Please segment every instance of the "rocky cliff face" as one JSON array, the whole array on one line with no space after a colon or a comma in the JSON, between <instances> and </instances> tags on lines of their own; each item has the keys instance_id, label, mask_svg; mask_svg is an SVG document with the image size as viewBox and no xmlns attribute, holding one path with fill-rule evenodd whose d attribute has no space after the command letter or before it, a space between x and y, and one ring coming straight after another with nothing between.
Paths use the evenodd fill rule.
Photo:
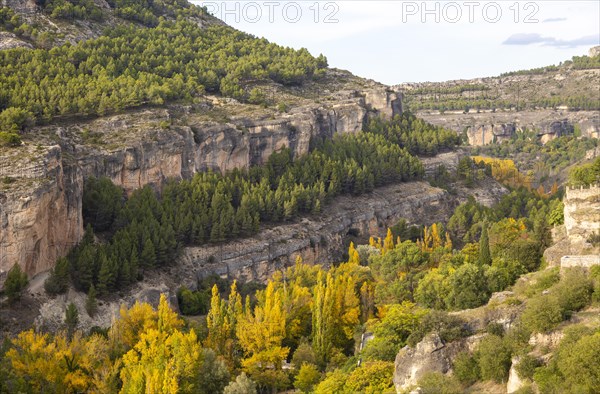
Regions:
<instances>
[{"instance_id":1,"label":"rocky cliff face","mask_svg":"<svg viewBox=\"0 0 600 394\"><path fill-rule=\"evenodd\" d=\"M299 255L304 262L311 264L323 264L340 261L346 252L350 240L367 242L370 235L385 236L386 230L401 218L405 218L411 222L429 224L447 219L454 207L455 199L442 189L435 188L424 182L413 182L379 188L374 192L367 195L356 197L346 196L338 197L319 217L306 217L297 222L268 228L251 238L216 246L186 248L177 269L181 282L192 288L196 287L196 280L212 273L244 282L252 280L265 281L276 271L293 264Z\"/></svg>"},{"instance_id":2,"label":"rocky cliff face","mask_svg":"<svg viewBox=\"0 0 600 394\"><path fill-rule=\"evenodd\" d=\"M554 110L540 110L536 111L523 111L519 112L509 111L501 112L482 111L478 113L463 113L458 111L441 114L421 111L418 115L431 123L452 129L459 133L466 132L470 145L477 146L486 145L495 142L499 143L513 137L517 131L532 130L536 132L542 143L545 143L560 136L573 134L576 127L580 130L582 136L593 138L600 138L600 117L597 112L589 111L582 111L574 112Z\"/></svg>"},{"instance_id":3,"label":"rocky cliff face","mask_svg":"<svg viewBox=\"0 0 600 394\"><path fill-rule=\"evenodd\" d=\"M287 146L296 155L306 154L312 137L332 137L335 133L359 132L369 116L376 114L391 116L400 110L399 97L381 87L363 91L337 92L339 99L328 105L314 103L300 106L287 113L247 115L249 106L235 103L224 109L208 105L202 107L178 107L140 110L95 120L42 127L31 130L24 147L5 149L0 156L0 169L3 180L0 191L0 276L17 263L31 276L50 268L58 257L63 256L82 236L81 202L84 178L106 176L129 192L148 184L158 187L168 178L189 178L196 172L210 169L222 171L263 163L273 152ZM240 113L244 115L221 117L223 113Z\"/></svg>"},{"instance_id":4,"label":"rocky cliff face","mask_svg":"<svg viewBox=\"0 0 600 394\"><path fill-rule=\"evenodd\" d=\"M64 256L68 251L81 237L83 231L81 213L82 178L80 173L65 171L61 148L55 145L42 150L41 156L35 165L27 167L10 167L12 157L2 157L7 160L1 168L4 186L0 191L0 272L5 272L16 263L21 265L22 269L30 274L49 269L59 257ZM18 178L13 176L15 170L20 172ZM10 181L9 189L5 189Z\"/></svg>"}]
</instances>

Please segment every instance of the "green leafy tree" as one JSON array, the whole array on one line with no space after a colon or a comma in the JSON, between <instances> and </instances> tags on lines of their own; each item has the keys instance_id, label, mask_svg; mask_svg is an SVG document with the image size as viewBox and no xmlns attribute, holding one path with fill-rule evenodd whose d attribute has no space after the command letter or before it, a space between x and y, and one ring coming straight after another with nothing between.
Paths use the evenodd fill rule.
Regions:
<instances>
[{"instance_id":1,"label":"green leafy tree","mask_svg":"<svg viewBox=\"0 0 600 394\"><path fill-rule=\"evenodd\" d=\"M487 380L492 380L498 382L506 382L511 364L511 351L503 339L495 335L487 335L479 345L477 351L477 359L481 374L482 379Z\"/></svg>"},{"instance_id":2,"label":"green leafy tree","mask_svg":"<svg viewBox=\"0 0 600 394\"><path fill-rule=\"evenodd\" d=\"M319 382L321 378L321 374L318 370L315 365L311 364L305 363L300 368L294 382L294 387L304 393L312 392L314 386Z\"/></svg>"},{"instance_id":3,"label":"green leafy tree","mask_svg":"<svg viewBox=\"0 0 600 394\"><path fill-rule=\"evenodd\" d=\"M559 300L555 295L550 294L546 295L538 296L528 300L526 307L521 316L521 320L528 329L533 332L546 332L554 328L563 321L563 310Z\"/></svg>"},{"instance_id":4,"label":"green leafy tree","mask_svg":"<svg viewBox=\"0 0 600 394\"><path fill-rule=\"evenodd\" d=\"M223 394L257 394L256 384L243 372L237 376L235 380L229 383L224 389Z\"/></svg>"}]
</instances>

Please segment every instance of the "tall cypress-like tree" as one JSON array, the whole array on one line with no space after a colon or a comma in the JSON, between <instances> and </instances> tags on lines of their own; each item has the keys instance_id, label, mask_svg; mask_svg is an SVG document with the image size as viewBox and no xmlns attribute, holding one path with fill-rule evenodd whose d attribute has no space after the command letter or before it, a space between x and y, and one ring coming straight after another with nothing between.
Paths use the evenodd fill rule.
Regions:
<instances>
[{"instance_id":1,"label":"tall cypress-like tree","mask_svg":"<svg viewBox=\"0 0 600 394\"><path fill-rule=\"evenodd\" d=\"M489 240L488 233L487 222L483 222L482 231L479 243L479 261L480 265L491 265L492 261L490 250Z\"/></svg>"}]
</instances>

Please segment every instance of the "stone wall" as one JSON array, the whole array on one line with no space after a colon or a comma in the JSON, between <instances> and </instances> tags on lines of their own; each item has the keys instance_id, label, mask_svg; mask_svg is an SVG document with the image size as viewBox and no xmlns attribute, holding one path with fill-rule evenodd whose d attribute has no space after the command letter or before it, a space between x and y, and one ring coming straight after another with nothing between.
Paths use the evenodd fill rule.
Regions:
<instances>
[{"instance_id":1,"label":"stone wall","mask_svg":"<svg viewBox=\"0 0 600 394\"><path fill-rule=\"evenodd\" d=\"M571 243L585 242L589 236L600 231L600 185L591 185L593 186L575 188L567 187L564 201L564 218L566 231Z\"/></svg>"}]
</instances>

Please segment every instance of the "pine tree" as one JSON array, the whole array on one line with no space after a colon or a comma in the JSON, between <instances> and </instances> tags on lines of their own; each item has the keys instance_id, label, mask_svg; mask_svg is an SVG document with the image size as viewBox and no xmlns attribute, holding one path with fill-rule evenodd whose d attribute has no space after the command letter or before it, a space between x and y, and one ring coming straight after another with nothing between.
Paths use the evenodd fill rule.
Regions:
<instances>
[{"instance_id":1,"label":"pine tree","mask_svg":"<svg viewBox=\"0 0 600 394\"><path fill-rule=\"evenodd\" d=\"M15 264L9 271L6 278L4 285L4 289L10 303L21 299L22 292L26 287L28 283L27 275L23 272L18 264Z\"/></svg>"},{"instance_id":2,"label":"pine tree","mask_svg":"<svg viewBox=\"0 0 600 394\"><path fill-rule=\"evenodd\" d=\"M45 290L50 294L61 294L65 293L68 288L69 280L69 261L65 258L59 258L56 263L55 267L51 271L50 275L44 284Z\"/></svg>"},{"instance_id":3,"label":"pine tree","mask_svg":"<svg viewBox=\"0 0 600 394\"><path fill-rule=\"evenodd\" d=\"M142 266L150 268L156 266L156 254L154 245L151 239L146 238L140 258Z\"/></svg>"},{"instance_id":4,"label":"pine tree","mask_svg":"<svg viewBox=\"0 0 600 394\"><path fill-rule=\"evenodd\" d=\"M488 223L484 222L482 227L482 231L479 244L480 251L479 252L479 261L480 265L491 265L492 261L490 249L487 224Z\"/></svg>"},{"instance_id":5,"label":"pine tree","mask_svg":"<svg viewBox=\"0 0 600 394\"><path fill-rule=\"evenodd\" d=\"M136 282L138 278L139 262L137 250L137 248L133 247L131 251L131 256L129 260L129 274L128 283L132 283Z\"/></svg>"},{"instance_id":6,"label":"pine tree","mask_svg":"<svg viewBox=\"0 0 600 394\"><path fill-rule=\"evenodd\" d=\"M113 261L106 257L105 253L101 252L99 257L100 269L98 275L98 291L102 294L106 294L114 289L116 278L116 273L111 263ZM90 288L91 286L94 284L90 284Z\"/></svg>"},{"instance_id":7,"label":"pine tree","mask_svg":"<svg viewBox=\"0 0 600 394\"><path fill-rule=\"evenodd\" d=\"M71 339L76 329L79 322L79 316L77 308L74 303L70 303L67 308L65 312L65 324L67 328L67 335L69 339Z\"/></svg>"}]
</instances>

